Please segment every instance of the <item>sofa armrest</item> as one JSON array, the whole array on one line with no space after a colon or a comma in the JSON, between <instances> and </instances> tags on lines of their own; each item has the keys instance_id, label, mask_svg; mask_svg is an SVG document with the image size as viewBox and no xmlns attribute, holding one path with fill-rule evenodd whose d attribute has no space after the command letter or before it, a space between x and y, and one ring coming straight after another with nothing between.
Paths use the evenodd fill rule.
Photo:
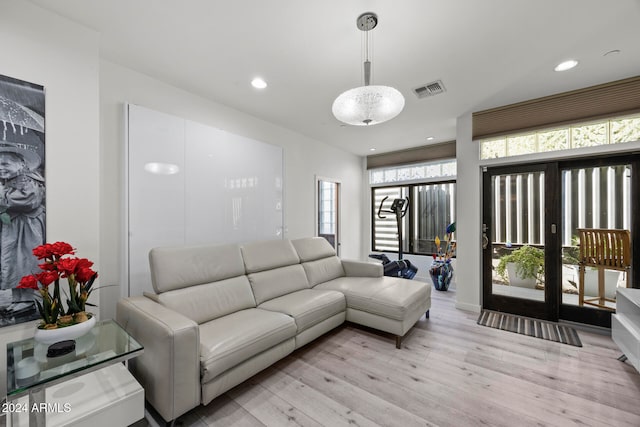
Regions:
<instances>
[{"instance_id":1,"label":"sofa armrest","mask_svg":"<svg viewBox=\"0 0 640 427\"><path fill-rule=\"evenodd\" d=\"M129 369L145 390L145 397L166 421L171 421L200 404L200 351L199 328L195 322L178 313L163 306L146 297L131 297L120 300L117 305L116 319L123 328L144 346L144 353L129 361Z\"/></svg>"},{"instance_id":2,"label":"sofa armrest","mask_svg":"<svg viewBox=\"0 0 640 427\"><path fill-rule=\"evenodd\" d=\"M383 266L380 264L376 264L367 262L348 260L342 260L342 264L347 277L383 277Z\"/></svg>"}]
</instances>

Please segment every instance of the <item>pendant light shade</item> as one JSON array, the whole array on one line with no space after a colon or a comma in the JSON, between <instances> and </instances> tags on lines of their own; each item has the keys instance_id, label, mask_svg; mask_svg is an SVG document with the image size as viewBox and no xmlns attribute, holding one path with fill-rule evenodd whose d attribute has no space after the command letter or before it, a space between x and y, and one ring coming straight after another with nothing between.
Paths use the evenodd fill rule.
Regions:
<instances>
[{"instance_id":1,"label":"pendant light shade","mask_svg":"<svg viewBox=\"0 0 640 427\"><path fill-rule=\"evenodd\" d=\"M358 126L373 125L387 121L395 117L403 110L405 102L403 95L397 89L386 86L370 85L354 88L346 91L339 95L334 102L332 108L332 112L337 119L345 123Z\"/></svg>"},{"instance_id":2,"label":"pendant light shade","mask_svg":"<svg viewBox=\"0 0 640 427\"><path fill-rule=\"evenodd\" d=\"M336 119L349 125L362 126L373 125L387 121L395 117L403 110L405 103L404 97L397 89L388 86L370 85L371 69L371 63L369 59L369 32L378 24L378 18L376 14L371 12L367 12L360 15L357 20L357 27L365 33L365 41L366 57L363 65L364 71L364 86L358 87L345 91L336 98L332 106L332 111Z\"/></svg>"}]
</instances>

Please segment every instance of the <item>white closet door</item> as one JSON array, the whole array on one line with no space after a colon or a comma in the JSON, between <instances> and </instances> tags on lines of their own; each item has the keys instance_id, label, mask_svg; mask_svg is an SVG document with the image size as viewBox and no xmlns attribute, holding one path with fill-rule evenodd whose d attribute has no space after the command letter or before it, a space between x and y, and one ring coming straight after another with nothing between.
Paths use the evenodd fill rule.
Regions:
<instances>
[{"instance_id":1,"label":"white closet door","mask_svg":"<svg viewBox=\"0 0 640 427\"><path fill-rule=\"evenodd\" d=\"M282 148L233 134L191 121L186 121L186 241L190 243L240 243L250 241L281 238L282 225Z\"/></svg>"},{"instance_id":2,"label":"white closet door","mask_svg":"<svg viewBox=\"0 0 640 427\"><path fill-rule=\"evenodd\" d=\"M184 224L185 220L184 197L185 178L184 167L184 120L173 116L146 109L138 106L129 105L128 185L129 247L129 282L131 295L140 295L144 291L152 291L149 271L148 254L151 247L185 244Z\"/></svg>"},{"instance_id":3,"label":"white closet door","mask_svg":"<svg viewBox=\"0 0 640 427\"><path fill-rule=\"evenodd\" d=\"M145 291L153 292L148 263L148 252L155 247L194 244L223 244L282 238L283 225L283 151L280 147L239 136L208 126L134 105L128 105L127 178L127 216L125 220L127 232L127 273L123 274L128 282L128 295L140 295Z\"/></svg>"}]
</instances>

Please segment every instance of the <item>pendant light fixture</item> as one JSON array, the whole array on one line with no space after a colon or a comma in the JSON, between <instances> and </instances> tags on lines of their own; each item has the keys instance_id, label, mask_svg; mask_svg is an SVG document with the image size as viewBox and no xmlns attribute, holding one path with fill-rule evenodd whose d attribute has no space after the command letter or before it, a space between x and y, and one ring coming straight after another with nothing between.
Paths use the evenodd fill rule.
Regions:
<instances>
[{"instance_id":1,"label":"pendant light fixture","mask_svg":"<svg viewBox=\"0 0 640 427\"><path fill-rule=\"evenodd\" d=\"M369 32L377 26L378 18L374 12L365 12L357 18L357 28L365 33L365 60L363 64L364 72L364 86L359 87L348 90L339 95L335 100L332 107L332 112L338 120L347 124L359 126L373 125L387 121L395 117L403 110L405 102L403 95L393 87L377 85L370 85L371 75L371 62L369 58L370 49Z\"/></svg>"}]
</instances>

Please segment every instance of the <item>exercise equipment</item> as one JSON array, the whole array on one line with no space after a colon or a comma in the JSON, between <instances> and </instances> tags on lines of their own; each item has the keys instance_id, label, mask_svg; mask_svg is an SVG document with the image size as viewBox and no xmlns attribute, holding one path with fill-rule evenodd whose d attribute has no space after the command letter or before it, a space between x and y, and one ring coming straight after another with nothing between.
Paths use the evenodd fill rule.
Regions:
<instances>
[{"instance_id":1,"label":"exercise equipment","mask_svg":"<svg viewBox=\"0 0 640 427\"><path fill-rule=\"evenodd\" d=\"M413 280L418 270L409 260L403 260L403 238L401 221L408 211L409 205L409 198L400 198L394 199L389 209L383 209L384 202L388 199L388 195L381 200L377 214L378 218L385 219L382 213L390 213L394 214L396 218L398 242L398 260L392 261L384 254L371 254L368 256L375 259L382 260L384 275L392 277L400 277Z\"/></svg>"}]
</instances>

